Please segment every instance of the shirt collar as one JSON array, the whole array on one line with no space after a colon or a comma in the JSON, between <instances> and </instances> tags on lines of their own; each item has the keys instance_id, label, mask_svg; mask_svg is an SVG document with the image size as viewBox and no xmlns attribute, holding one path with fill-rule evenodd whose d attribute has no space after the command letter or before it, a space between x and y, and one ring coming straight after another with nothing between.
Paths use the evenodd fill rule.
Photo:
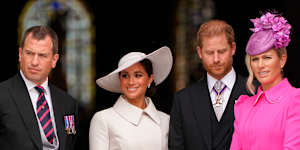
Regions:
<instances>
[{"instance_id":1,"label":"shirt collar","mask_svg":"<svg viewBox=\"0 0 300 150\"><path fill-rule=\"evenodd\" d=\"M144 113L145 113L153 120L158 124L160 124L160 119L158 113L158 112L155 107L150 98L147 97L145 100L146 100L147 107L144 110L135 106L131 104L126 100L124 99L122 95L118 98L118 99L113 108L117 113L129 122L130 122L135 125L138 126Z\"/></svg>"},{"instance_id":2,"label":"shirt collar","mask_svg":"<svg viewBox=\"0 0 300 150\"><path fill-rule=\"evenodd\" d=\"M232 67L231 71L224 76L221 80L223 84L225 84L227 88L232 89L234 85L236 78L236 74L234 68ZM213 87L215 84L217 80L218 79L216 79L207 73L207 77L208 87L210 92L212 91Z\"/></svg>"},{"instance_id":3,"label":"shirt collar","mask_svg":"<svg viewBox=\"0 0 300 150\"><path fill-rule=\"evenodd\" d=\"M289 91L293 88L288 81L287 78L284 78L282 81L273 87L266 91L264 91L262 90L262 86L259 87L257 91L257 94L254 96L255 100L253 104L253 105L257 104L259 100L260 100L263 95L265 95L265 97L268 103L272 104L280 102L281 98Z\"/></svg>"},{"instance_id":4,"label":"shirt collar","mask_svg":"<svg viewBox=\"0 0 300 150\"><path fill-rule=\"evenodd\" d=\"M35 83L27 79L23 73L21 69L20 72L20 73L24 81L28 91L32 91L30 90L34 89L35 86L37 86ZM44 93L47 94L49 89L48 88L48 77L45 82L40 85L41 86L44 88Z\"/></svg>"}]
</instances>

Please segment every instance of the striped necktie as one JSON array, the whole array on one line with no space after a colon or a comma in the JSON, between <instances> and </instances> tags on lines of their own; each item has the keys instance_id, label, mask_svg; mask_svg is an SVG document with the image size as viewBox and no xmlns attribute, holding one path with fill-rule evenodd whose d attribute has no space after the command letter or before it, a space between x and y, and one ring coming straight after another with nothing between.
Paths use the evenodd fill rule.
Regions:
<instances>
[{"instance_id":1,"label":"striped necktie","mask_svg":"<svg viewBox=\"0 0 300 150\"><path fill-rule=\"evenodd\" d=\"M37 115L38 117L43 130L46 137L49 142L49 143L53 144L53 141L55 137L54 130L52 123L51 117L50 114L50 110L48 104L44 95L44 88L41 86L36 86L35 89L39 92L39 96L37 102Z\"/></svg>"}]
</instances>

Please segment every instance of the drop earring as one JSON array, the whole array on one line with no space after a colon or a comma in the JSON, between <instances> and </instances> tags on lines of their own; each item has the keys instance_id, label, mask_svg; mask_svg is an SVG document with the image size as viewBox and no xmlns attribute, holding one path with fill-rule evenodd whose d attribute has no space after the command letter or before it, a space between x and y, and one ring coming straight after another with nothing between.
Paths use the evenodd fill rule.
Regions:
<instances>
[{"instance_id":1,"label":"drop earring","mask_svg":"<svg viewBox=\"0 0 300 150\"><path fill-rule=\"evenodd\" d=\"M150 84L149 83L147 87L150 88Z\"/></svg>"}]
</instances>

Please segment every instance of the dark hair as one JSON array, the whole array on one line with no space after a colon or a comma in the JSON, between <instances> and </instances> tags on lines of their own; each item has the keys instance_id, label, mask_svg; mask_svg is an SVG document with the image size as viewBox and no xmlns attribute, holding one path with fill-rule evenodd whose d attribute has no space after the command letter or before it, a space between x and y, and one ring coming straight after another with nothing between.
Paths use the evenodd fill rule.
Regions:
<instances>
[{"instance_id":1,"label":"dark hair","mask_svg":"<svg viewBox=\"0 0 300 150\"><path fill-rule=\"evenodd\" d=\"M33 26L29 28L25 31L25 32L22 38L20 45L21 48L23 48L25 43L26 38L28 37L31 32L34 39L41 40L45 39L46 36L50 36L50 37L52 41L52 48L53 54L57 54L58 52L58 38L56 32L54 30L47 26Z\"/></svg>"},{"instance_id":2,"label":"dark hair","mask_svg":"<svg viewBox=\"0 0 300 150\"><path fill-rule=\"evenodd\" d=\"M139 62L141 63L141 64L145 69L148 75L149 78L153 73L153 70L152 63L149 59L145 59ZM148 97L152 97L155 96L156 92L156 86L154 80L153 81L150 86L146 91L146 94L144 94Z\"/></svg>"}]
</instances>

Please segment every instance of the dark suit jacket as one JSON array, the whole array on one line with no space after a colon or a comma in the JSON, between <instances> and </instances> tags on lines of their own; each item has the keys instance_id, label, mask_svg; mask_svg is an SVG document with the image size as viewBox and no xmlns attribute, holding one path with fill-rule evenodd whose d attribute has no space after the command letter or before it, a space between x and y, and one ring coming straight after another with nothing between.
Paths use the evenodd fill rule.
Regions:
<instances>
[{"instance_id":1,"label":"dark suit jacket","mask_svg":"<svg viewBox=\"0 0 300 150\"><path fill-rule=\"evenodd\" d=\"M219 149L217 150L229 149L233 132L234 115L233 111L235 100L237 100L240 95L249 94L246 89L246 78L241 76L237 75L236 81L233 88L228 102L225 110L219 124L222 137L215 137L214 142L212 139L212 118L214 114L210 112L214 111L211 100L209 90L208 92L207 78L204 79L176 93L174 97L173 104L170 116L169 143L169 150L208 150ZM221 148L216 144L223 143Z\"/></svg>"},{"instance_id":2,"label":"dark suit jacket","mask_svg":"<svg viewBox=\"0 0 300 150\"><path fill-rule=\"evenodd\" d=\"M42 142L39 128L37 120L32 104L31 100L24 81L19 73L11 78L1 83L0 84L0 150L42 150ZM57 134L59 141L59 150L73 150L74 148L75 142L77 135L67 135L65 131L64 118L65 115L74 115L75 119L75 128L78 129L78 106L75 100L70 96L61 90L54 86L49 83L49 87L51 92L51 96L57 132Z\"/></svg>"}]
</instances>

